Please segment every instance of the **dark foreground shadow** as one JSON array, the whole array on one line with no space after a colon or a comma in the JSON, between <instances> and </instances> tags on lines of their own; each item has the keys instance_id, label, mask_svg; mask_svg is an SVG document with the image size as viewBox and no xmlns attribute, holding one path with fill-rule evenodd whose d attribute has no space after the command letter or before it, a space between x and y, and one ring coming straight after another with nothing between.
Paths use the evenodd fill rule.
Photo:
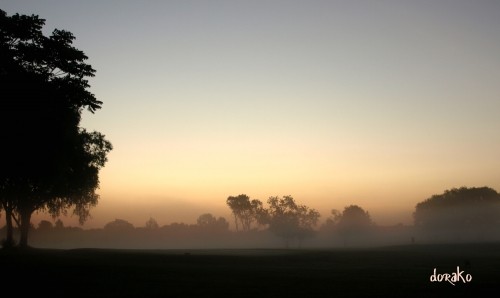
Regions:
<instances>
[{"instance_id":1,"label":"dark foreground shadow","mask_svg":"<svg viewBox=\"0 0 500 298\"><path fill-rule=\"evenodd\" d=\"M21 288L19 293L32 294L49 293L54 297L237 297L441 297L481 297L500 289L500 244L401 246L372 249L272 250L112 250L100 249L54 250L0 251L0 279L7 285L22 281L27 286ZM453 273L458 267L473 278L470 282L457 281L454 285L444 280L432 282L431 277L435 267L438 274Z\"/></svg>"}]
</instances>

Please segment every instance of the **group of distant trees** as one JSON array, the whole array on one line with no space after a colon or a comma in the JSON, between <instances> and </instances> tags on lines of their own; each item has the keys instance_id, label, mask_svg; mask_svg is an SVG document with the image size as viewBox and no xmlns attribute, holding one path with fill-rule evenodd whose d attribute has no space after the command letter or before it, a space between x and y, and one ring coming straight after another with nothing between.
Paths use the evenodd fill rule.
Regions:
<instances>
[{"instance_id":1,"label":"group of distant trees","mask_svg":"<svg viewBox=\"0 0 500 298\"><path fill-rule=\"evenodd\" d=\"M437 239L441 238L466 241L476 241L490 238L500 232L500 194L494 189L487 187L462 187L448 190L441 194L435 195L417 204L414 214L414 220L415 226L425 234Z\"/></svg>"},{"instance_id":2,"label":"group of distant trees","mask_svg":"<svg viewBox=\"0 0 500 298\"><path fill-rule=\"evenodd\" d=\"M234 216L235 225L238 232L240 224L242 231L249 231L253 222L260 226L268 226L269 230L279 237L283 238L287 247L291 241L296 240L300 243L304 239L312 235L314 226L317 224L320 214L315 210L303 205L298 205L291 196L278 197L276 196L268 198L268 208L265 208L262 202L256 199L251 200L246 194L241 194L237 196L229 196L226 201Z\"/></svg>"},{"instance_id":3,"label":"group of distant trees","mask_svg":"<svg viewBox=\"0 0 500 298\"><path fill-rule=\"evenodd\" d=\"M371 232L375 225L370 216L370 214L358 205L351 205L344 208L343 212L340 212L334 208L331 212L331 216L327 218L326 222L323 228L324 229L341 238L345 247L354 239L363 237Z\"/></svg>"},{"instance_id":4,"label":"group of distant trees","mask_svg":"<svg viewBox=\"0 0 500 298\"><path fill-rule=\"evenodd\" d=\"M229 231L229 224L225 218L221 217L216 217L209 213L204 213L199 216L196 221L196 224L173 223L172 226L176 226L195 227L202 230L210 232L211 231ZM103 227L103 231L122 233L131 231L138 228L133 225L133 224L126 220L122 219L116 219L107 223ZM50 221L46 220L41 220L36 228L32 224L30 229L35 229L39 231L50 231L54 229L64 229L65 227L63 222L61 219L57 219L54 224ZM144 227L139 228L150 231L154 231L160 229L160 226L154 218L150 217L145 223Z\"/></svg>"},{"instance_id":5,"label":"group of distant trees","mask_svg":"<svg viewBox=\"0 0 500 298\"><path fill-rule=\"evenodd\" d=\"M414 214L414 228L410 239L414 243L416 234L429 241L479 241L489 239L500 239L496 236L500 228L500 194L495 190L489 187L463 187L447 190L440 194L434 195L416 205ZM243 232L249 230L252 223L256 223L256 227L266 227L274 234L284 239L287 244L295 239L299 244L305 239L312 237L316 232L315 227L320 216L317 211L304 205L298 205L291 196L269 198L267 208L258 200L252 200L246 195L228 196L227 203L233 213L236 225L241 224ZM369 212L357 205L345 206L343 212L333 209L321 228L323 233L328 233L341 240L345 246L354 245L362 240L370 239L375 232L380 230L372 220Z\"/></svg>"},{"instance_id":6,"label":"group of distant trees","mask_svg":"<svg viewBox=\"0 0 500 298\"><path fill-rule=\"evenodd\" d=\"M19 247L28 247L28 232L34 229L31 222L33 212L42 211L47 212L55 218L66 213L71 207L82 223L89 217L90 208L98 203L99 171L107 161L107 155L112 149L111 143L99 132L89 132L80 126L82 111L86 109L93 113L103 105L89 90L88 77L94 76L95 70L86 62L87 56L81 51L72 46L74 36L68 31L55 29L50 36L45 36L42 31L45 21L37 16L16 15L8 16L5 11L0 10L0 125L3 129L0 162L0 210L5 216L5 238L2 242L3 247L11 247L15 245L14 237L15 225L20 235ZM442 194L434 195L416 205L414 216L414 226L425 234L443 235L453 233L476 235L497 231L500 227L500 195L490 187L470 188L462 187L447 190ZM233 214L236 232L268 231L283 239L287 246L293 241L300 243L314 234L320 215L315 209L296 203L292 196L270 197L267 201L267 207L259 200L241 194L237 196L229 196L226 201ZM349 205L341 212L334 209L323 227L323 231L330 231L334 237L342 238L345 246L354 239L371 233L375 226L368 212L356 205ZM143 228L148 231L165 230L182 230L209 235L229 231L229 223L223 218L206 213L200 216L195 225L177 224L161 227L151 217ZM124 220L117 219L104 227L103 231L135 231L134 226ZM38 231L67 230L59 219L54 225L48 221L39 222Z\"/></svg>"},{"instance_id":7,"label":"group of distant trees","mask_svg":"<svg viewBox=\"0 0 500 298\"><path fill-rule=\"evenodd\" d=\"M435 195L417 204L414 216L415 225L426 229L447 228L455 228L466 229L468 228L481 229L500 223L500 195L493 189L487 187L475 188L469 188L464 187L447 190L442 194Z\"/></svg>"},{"instance_id":8,"label":"group of distant trees","mask_svg":"<svg viewBox=\"0 0 500 298\"><path fill-rule=\"evenodd\" d=\"M291 196L277 197L270 197L265 205L244 195L230 196L227 200L228 206L243 208L235 212L247 221L242 225L239 216L235 219L241 227L237 230L229 230L229 223L225 218L206 213L199 215L194 224L176 223L160 226L154 218L149 218L140 228L123 219L116 219L104 225L102 229L83 230L75 227L65 227L60 219L54 222L43 220L36 226L29 226L34 236L34 243L43 247L54 245L64 247L92 246L103 247L170 248L203 247L245 247L245 245L259 245L275 247L284 246L300 247L307 238L311 245L357 246L384 243L412 243L415 236L423 241L474 241L500 238L487 238L486 233L497 232L500 227L500 195L494 190L488 187L476 188L463 188L447 190L442 194L435 195L417 204L414 215L415 223L413 227L395 226L391 228L377 226L373 221L368 211L357 205L346 206L341 212L335 209L319 228L319 213L315 210L297 203ZM236 205L235 200L240 200ZM271 239L281 240L276 242Z\"/></svg>"},{"instance_id":9,"label":"group of distant trees","mask_svg":"<svg viewBox=\"0 0 500 298\"><path fill-rule=\"evenodd\" d=\"M107 223L103 227L85 230L79 227L66 227L59 218L55 223L47 220L40 221L38 225L30 227L31 241L35 246L42 247L73 248L79 247L124 248L174 248L215 247L236 246L238 241L229 229L229 223L222 217L216 217L209 213L204 213L199 216L194 224L174 223L160 226L154 218L150 218L141 226L136 226L124 219L116 219Z\"/></svg>"},{"instance_id":10,"label":"group of distant trees","mask_svg":"<svg viewBox=\"0 0 500 298\"><path fill-rule=\"evenodd\" d=\"M241 194L237 196L229 196L226 201L234 216L234 220L236 231L242 230L243 231L248 231L252 228L252 223L262 224L264 222L262 217L265 215L262 202L256 199L252 200L245 194Z\"/></svg>"},{"instance_id":11,"label":"group of distant trees","mask_svg":"<svg viewBox=\"0 0 500 298\"><path fill-rule=\"evenodd\" d=\"M251 229L252 223L256 224L255 228L260 227L265 227L275 235L282 238L287 246L294 241L300 245L304 240L313 236L320 217L319 212L305 205L297 204L292 196L279 197L275 196L270 197L267 202L268 206L266 209L261 201L256 199L250 200L249 196L242 194L235 196L229 196L226 201L234 216L235 225L238 232L238 226L242 227L241 231L247 231ZM342 213L336 210L332 210L332 216L327 219L323 229L334 232L343 239L346 246L349 238L355 237L359 237L369 232L374 225L368 212L356 205L351 205L346 207Z\"/></svg>"}]
</instances>

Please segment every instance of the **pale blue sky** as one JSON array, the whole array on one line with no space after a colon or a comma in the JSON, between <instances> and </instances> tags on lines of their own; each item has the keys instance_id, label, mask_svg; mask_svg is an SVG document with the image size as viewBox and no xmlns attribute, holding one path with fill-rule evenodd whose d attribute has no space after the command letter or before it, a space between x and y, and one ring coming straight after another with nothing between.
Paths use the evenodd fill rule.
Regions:
<instances>
[{"instance_id":1,"label":"pale blue sky","mask_svg":"<svg viewBox=\"0 0 500 298\"><path fill-rule=\"evenodd\" d=\"M97 73L91 81L92 91L105 105L94 115L85 115L83 126L105 133L115 148L101 174L101 203L94 211L93 223L97 225L117 217L130 219L136 225L142 225L151 214L162 224L174 221L193 222L200 211L226 215L230 211L224 206L227 196L242 193L264 200L271 195L292 195L299 201L319 210L325 220L330 208L340 209L353 202L369 210L377 223L411 222L411 214L417 202L451 187L488 185L500 191L500 13L500 1L60 1L1 1L0 8L9 13L37 14L46 20L47 33L55 28L68 30L76 36L75 46L85 52Z\"/></svg>"}]
</instances>

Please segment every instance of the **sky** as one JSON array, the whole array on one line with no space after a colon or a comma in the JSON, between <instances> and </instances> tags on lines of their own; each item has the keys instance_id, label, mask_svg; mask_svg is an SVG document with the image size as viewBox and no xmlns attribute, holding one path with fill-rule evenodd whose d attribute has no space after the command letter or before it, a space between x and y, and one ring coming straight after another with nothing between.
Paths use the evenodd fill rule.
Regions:
<instances>
[{"instance_id":1,"label":"sky","mask_svg":"<svg viewBox=\"0 0 500 298\"><path fill-rule=\"evenodd\" d=\"M177 222L194 223L200 214L207 212L233 220L225 203L227 196L245 194L265 202L269 196L292 195L297 202L319 210L323 222L331 210L357 204L369 212L375 222L382 225L411 224L416 203L455 187L489 186L500 192L500 2L491 0L357 1L189 1L1 1L0 8L8 13L35 14L46 20L46 35L56 28L71 31L76 37L74 45L89 57L88 62L97 72L90 80L90 90L104 105L95 114L84 113L82 124L85 128L102 132L115 147L100 174L100 202L83 228L99 227L116 218L125 219L139 227L152 217L161 225ZM75 217L63 221L77 225Z\"/></svg>"}]
</instances>

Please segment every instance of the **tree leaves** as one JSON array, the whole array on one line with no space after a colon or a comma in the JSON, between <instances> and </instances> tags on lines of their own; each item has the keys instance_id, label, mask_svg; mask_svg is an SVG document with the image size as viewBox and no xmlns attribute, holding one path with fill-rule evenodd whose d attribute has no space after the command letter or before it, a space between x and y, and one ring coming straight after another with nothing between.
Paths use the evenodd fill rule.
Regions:
<instances>
[{"instance_id":1,"label":"tree leaves","mask_svg":"<svg viewBox=\"0 0 500 298\"><path fill-rule=\"evenodd\" d=\"M87 109L92 113L101 108L102 103L87 89L90 87L86 78L94 76L95 71L90 65L86 64L87 56L72 45L75 38L71 32L55 29L49 37L43 35L42 28L46 21L34 15L28 16L16 14L10 17L0 10L0 89L2 95L0 102L0 127L3 129L0 136L3 142L2 163L0 170L0 200L22 216L22 236L26 239L31 213L36 210L44 210L55 216L66 213L67 209L74 206L74 212L82 223L88 218L90 208L96 205L99 197L95 192L99 185L98 173L107 161L107 155L112 149L111 143L100 133L87 131L79 126L83 109Z\"/></svg>"},{"instance_id":2,"label":"tree leaves","mask_svg":"<svg viewBox=\"0 0 500 298\"><path fill-rule=\"evenodd\" d=\"M462 187L444 191L442 194L432 196L416 205L416 210L414 214L415 224L418 226L427 227L432 229L450 227L480 227L493 224L498 224L500 212L500 195L495 190L488 187L473 188Z\"/></svg>"}]
</instances>

